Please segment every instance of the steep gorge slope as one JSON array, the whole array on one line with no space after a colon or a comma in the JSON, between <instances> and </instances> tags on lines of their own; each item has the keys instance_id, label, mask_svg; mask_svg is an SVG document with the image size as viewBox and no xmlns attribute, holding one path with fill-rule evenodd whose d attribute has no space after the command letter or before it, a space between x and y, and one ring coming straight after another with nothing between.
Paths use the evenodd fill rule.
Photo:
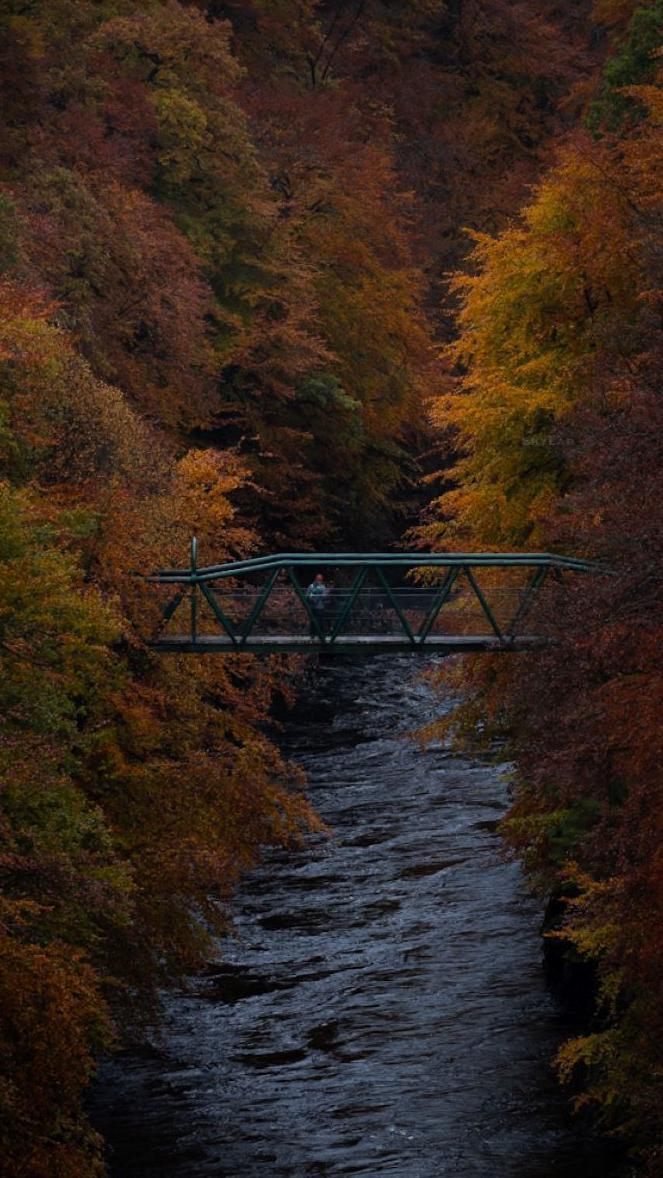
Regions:
<instances>
[{"instance_id":1,"label":"steep gorge slope","mask_svg":"<svg viewBox=\"0 0 663 1178\"><path fill-rule=\"evenodd\" d=\"M4 5L1 19L3 119L0 129L0 462L0 674L3 919L0 1145L13 1175L85 1175L99 1172L99 1147L81 1112L81 1096L99 1050L159 986L201 962L237 880L266 842L288 844L315 820L265 732L271 704L296 672L282 663L157 661L143 646L153 609L132 570L179 562L194 529L204 553L219 559L288 544L389 542L411 494L417 452L432 443L426 405L444 386L436 342L452 330L444 272L466 256L465 226L501 230L550 156L550 144L580 110L593 58L583 23L586 7L527 2L317 4L310 0L193 4L156 0L42 0Z\"/></svg>"}]
</instances>

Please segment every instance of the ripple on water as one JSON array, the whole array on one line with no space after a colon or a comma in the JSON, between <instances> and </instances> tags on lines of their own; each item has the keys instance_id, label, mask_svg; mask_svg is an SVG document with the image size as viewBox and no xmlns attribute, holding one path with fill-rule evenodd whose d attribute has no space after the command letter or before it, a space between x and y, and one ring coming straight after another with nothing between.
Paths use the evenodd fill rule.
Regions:
<instances>
[{"instance_id":1,"label":"ripple on water","mask_svg":"<svg viewBox=\"0 0 663 1178\"><path fill-rule=\"evenodd\" d=\"M246 883L237 901L236 936L189 994L167 1000L163 1034L156 1047L124 1054L104 1067L91 1102L95 1122L108 1137L113 1178L301 1178L308 1175L422 1178L618 1178L619 1164L584 1128L570 1124L548 1063L564 1031L545 985L541 965L538 904L527 895L518 866L502 861L496 827L507 806L507 786L498 769L482 761L456 757L438 744L422 748L403 735L431 719L438 705L421 679L418 661L398 657L320 668L316 690L288 726L284 741L309 773L311 797L333 832L329 839L313 838L303 853L275 853Z\"/></svg>"}]
</instances>

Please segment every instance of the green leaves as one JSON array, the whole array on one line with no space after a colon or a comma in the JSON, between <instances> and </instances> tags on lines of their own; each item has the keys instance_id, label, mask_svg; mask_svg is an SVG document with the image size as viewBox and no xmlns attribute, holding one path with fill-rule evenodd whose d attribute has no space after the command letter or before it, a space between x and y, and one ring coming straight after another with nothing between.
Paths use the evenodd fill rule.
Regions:
<instances>
[{"instance_id":1,"label":"green leaves","mask_svg":"<svg viewBox=\"0 0 663 1178\"><path fill-rule=\"evenodd\" d=\"M657 54L660 50L663 33L663 0L651 0L636 7L623 39L619 42L605 64L598 96L590 107L586 125L598 136L607 133L619 133L643 118L646 112L635 94L629 93L627 88L642 85L654 79L657 71Z\"/></svg>"},{"instance_id":2,"label":"green leaves","mask_svg":"<svg viewBox=\"0 0 663 1178\"><path fill-rule=\"evenodd\" d=\"M85 697L108 677L111 661L108 646L118 634L118 624L95 590L75 591L76 568L71 556L57 549L46 527L31 516L37 505L28 497L0 483L0 655L4 670L0 692L0 709L11 729L24 727L39 736L72 736L78 717L77 697Z\"/></svg>"}]
</instances>

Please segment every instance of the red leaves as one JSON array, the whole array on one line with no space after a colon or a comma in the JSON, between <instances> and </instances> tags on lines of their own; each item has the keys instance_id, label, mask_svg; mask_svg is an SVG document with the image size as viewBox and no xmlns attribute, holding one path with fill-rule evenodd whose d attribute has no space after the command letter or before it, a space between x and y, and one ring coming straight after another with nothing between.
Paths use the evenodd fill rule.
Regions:
<instances>
[{"instance_id":1,"label":"red leaves","mask_svg":"<svg viewBox=\"0 0 663 1178\"><path fill-rule=\"evenodd\" d=\"M564 1076L586 1063L584 1101L595 1101L619 1128L659 1136L663 956L661 847L663 803L663 666L663 600L660 577L663 554L663 413L658 385L663 358L659 305L662 274L656 220L661 195L656 183L657 102L650 102L653 114L617 144L591 145L579 138L545 180L521 227L479 244L479 274L458 284L464 300L458 356L468 365L463 398L448 398L468 450L456 471L466 482L440 501L465 535L500 544L536 529L541 548L586 554L603 561L614 575L582 577L538 606L540 623L556 640L547 650L492 667L477 663L466 672L473 717L481 704L493 724L510 728L517 771L516 799L504 833L544 887L576 890L563 932L575 949L597 964L599 1029L564 1046L559 1062ZM511 427L526 412L529 398L548 408L548 417L540 415L538 456ZM544 476L546 455L556 456L555 474L546 496L532 493L525 478Z\"/></svg>"}]
</instances>

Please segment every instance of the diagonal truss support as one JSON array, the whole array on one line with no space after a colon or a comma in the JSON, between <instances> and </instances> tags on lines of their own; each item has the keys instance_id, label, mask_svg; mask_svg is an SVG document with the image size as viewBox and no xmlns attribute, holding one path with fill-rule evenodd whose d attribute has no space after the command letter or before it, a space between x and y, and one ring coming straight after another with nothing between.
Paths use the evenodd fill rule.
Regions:
<instances>
[{"instance_id":1,"label":"diagonal truss support","mask_svg":"<svg viewBox=\"0 0 663 1178\"><path fill-rule=\"evenodd\" d=\"M418 637L420 644L424 642L431 630L440 611L448 599L458 576L460 571L457 567L448 570L440 588L439 592L433 603L433 605L420 630Z\"/></svg>"},{"instance_id":2,"label":"diagonal truss support","mask_svg":"<svg viewBox=\"0 0 663 1178\"><path fill-rule=\"evenodd\" d=\"M277 580L280 571L277 567L272 573L268 580L263 587L252 609L241 633L241 644L244 644L249 636L265 605Z\"/></svg>"},{"instance_id":3,"label":"diagonal truss support","mask_svg":"<svg viewBox=\"0 0 663 1178\"><path fill-rule=\"evenodd\" d=\"M515 636L517 627L524 621L532 606L538 591L543 585L549 571L547 567L536 568L530 578L515 614L508 626L506 632L507 637L511 639Z\"/></svg>"},{"instance_id":4,"label":"diagonal truss support","mask_svg":"<svg viewBox=\"0 0 663 1178\"><path fill-rule=\"evenodd\" d=\"M235 631L223 612L214 593L206 583L202 582L199 587L204 597L210 606L216 618L234 644L238 645Z\"/></svg>"},{"instance_id":5,"label":"diagonal truss support","mask_svg":"<svg viewBox=\"0 0 663 1178\"><path fill-rule=\"evenodd\" d=\"M164 608L157 630L157 634L160 634L173 616L179 606L186 596L186 590L180 590L173 596Z\"/></svg>"},{"instance_id":6,"label":"diagonal truss support","mask_svg":"<svg viewBox=\"0 0 663 1178\"><path fill-rule=\"evenodd\" d=\"M483 593L470 567L465 564L463 570L493 630L499 639L503 641L504 635L496 619L494 614Z\"/></svg>"},{"instance_id":7,"label":"diagonal truss support","mask_svg":"<svg viewBox=\"0 0 663 1178\"><path fill-rule=\"evenodd\" d=\"M159 650L199 652L216 650L279 651L330 649L346 652L378 653L384 650L507 650L528 649L549 640L545 634L525 633L524 623L547 577L563 583L566 574L616 575L611 570L580 558L546 553L283 553L203 567L198 567L196 539L192 540L189 566L180 570L166 569L154 575L135 574L147 581L171 586L174 594L164 606L157 632L150 644ZM312 565L352 571L352 580L334 600L342 601L337 616L324 619L307 598L300 579ZM437 617L450 600L463 574L491 629L479 624L474 633L459 635L442 629L432 633ZM519 591L511 620L502 624L491 605L491 589L483 590L476 577L483 568L511 570L517 567L527 569L528 581ZM276 633L271 615L265 627L258 623L265 620L265 607L282 575L292 588L310 625L310 635L302 634L291 612L276 611ZM399 624L385 636L380 618L381 612L360 611L361 627L347 625L362 598L369 576L376 579L380 603L390 606ZM441 580L433 587L427 586L413 603L391 584L395 578L400 586L409 571L437 569ZM253 605L235 621L235 612L224 613L225 596L234 601L234 589L247 590ZM188 602L189 619L178 634L162 632L182 604ZM215 623L212 633L201 633L201 605L208 604ZM372 591L365 596L374 604Z\"/></svg>"},{"instance_id":8,"label":"diagonal truss support","mask_svg":"<svg viewBox=\"0 0 663 1178\"><path fill-rule=\"evenodd\" d=\"M393 607L406 634L412 645L416 645L416 639L405 615L394 597L391 589L384 575L383 569L377 564L376 569L378 579L385 592L388 599Z\"/></svg>"},{"instance_id":9,"label":"diagonal truss support","mask_svg":"<svg viewBox=\"0 0 663 1178\"><path fill-rule=\"evenodd\" d=\"M331 630L330 637L330 642L333 643L336 638L342 631L354 604L366 580L368 569L364 567L359 570L355 577L351 587L349 596Z\"/></svg>"}]
</instances>

